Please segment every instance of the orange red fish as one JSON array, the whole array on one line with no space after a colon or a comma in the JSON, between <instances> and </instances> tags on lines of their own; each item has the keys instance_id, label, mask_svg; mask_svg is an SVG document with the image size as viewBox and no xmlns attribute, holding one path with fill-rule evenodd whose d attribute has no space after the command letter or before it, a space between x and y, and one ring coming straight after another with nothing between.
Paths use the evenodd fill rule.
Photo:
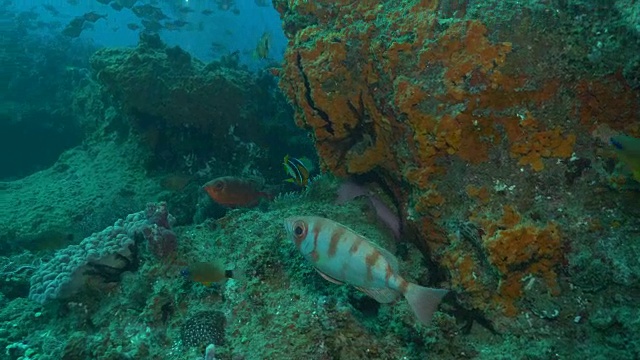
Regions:
<instances>
[{"instance_id":1,"label":"orange red fish","mask_svg":"<svg viewBox=\"0 0 640 360\"><path fill-rule=\"evenodd\" d=\"M407 300L413 312L421 323L428 325L441 300L448 291L443 289L429 288L406 281L399 273L398 261L395 256L343 225L329 219L318 217L288 217L283 224L290 238L306 259L313 264L319 274L328 281L338 284L346 283L352 285L381 303L390 303L402 296Z\"/></svg>"},{"instance_id":2,"label":"orange red fish","mask_svg":"<svg viewBox=\"0 0 640 360\"><path fill-rule=\"evenodd\" d=\"M203 188L214 201L221 205L229 207L253 207L258 205L261 199L271 200L272 196L266 192L260 191L256 182L246 179L235 177L227 176L217 178L206 183Z\"/></svg>"}]
</instances>

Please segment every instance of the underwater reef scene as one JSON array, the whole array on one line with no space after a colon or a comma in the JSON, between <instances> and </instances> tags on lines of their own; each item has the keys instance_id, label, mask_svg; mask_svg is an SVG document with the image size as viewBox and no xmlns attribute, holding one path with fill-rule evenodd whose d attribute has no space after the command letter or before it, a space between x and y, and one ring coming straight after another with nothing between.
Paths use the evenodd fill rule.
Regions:
<instances>
[{"instance_id":1,"label":"underwater reef scene","mask_svg":"<svg viewBox=\"0 0 640 360\"><path fill-rule=\"evenodd\" d=\"M0 76L7 85L0 88L0 360L103 359L249 360L256 359L640 359L640 3L635 0L272 0L105 0L38 2L4 0L0 9Z\"/></svg>"}]
</instances>

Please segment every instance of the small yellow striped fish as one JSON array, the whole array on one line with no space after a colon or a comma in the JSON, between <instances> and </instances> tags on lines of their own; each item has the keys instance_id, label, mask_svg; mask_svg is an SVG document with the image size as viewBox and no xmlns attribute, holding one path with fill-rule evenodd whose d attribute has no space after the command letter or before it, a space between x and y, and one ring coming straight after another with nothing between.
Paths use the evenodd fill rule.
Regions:
<instances>
[{"instance_id":1,"label":"small yellow striped fish","mask_svg":"<svg viewBox=\"0 0 640 360\"><path fill-rule=\"evenodd\" d=\"M305 188L308 184L310 173L312 169L311 161L306 158L297 159L286 155L284 158L283 163L285 171L290 178L285 180L286 182L290 182L295 184L303 188Z\"/></svg>"},{"instance_id":2,"label":"small yellow striped fish","mask_svg":"<svg viewBox=\"0 0 640 360\"><path fill-rule=\"evenodd\" d=\"M620 159L629 166L635 180L640 182L640 139L624 135L618 135L610 139L610 143L614 148Z\"/></svg>"},{"instance_id":3,"label":"small yellow striped fish","mask_svg":"<svg viewBox=\"0 0 640 360\"><path fill-rule=\"evenodd\" d=\"M329 219L318 217L292 217L285 220L285 229L293 242L307 260L313 264L320 275L329 281L339 284L346 283L354 286L381 303L390 303L396 300L402 295L406 298L413 312L422 324L428 325L443 296L449 291L424 287L406 281L399 273L398 261L391 253L377 246L347 227Z\"/></svg>"}]
</instances>

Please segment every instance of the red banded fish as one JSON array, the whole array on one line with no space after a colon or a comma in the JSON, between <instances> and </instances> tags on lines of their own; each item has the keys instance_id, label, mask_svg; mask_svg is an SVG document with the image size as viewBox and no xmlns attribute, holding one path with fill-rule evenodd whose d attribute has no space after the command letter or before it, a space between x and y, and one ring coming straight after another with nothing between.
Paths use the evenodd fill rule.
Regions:
<instances>
[{"instance_id":1,"label":"red banded fish","mask_svg":"<svg viewBox=\"0 0 640 360\"><path fill-rule=\"evenodd\" d=\"M398 299L401 295L405 297L414 313L421 323L428 325L442 298L449 291L442 289L428 288L406 281L399 273L399 267L396 257L345 226L326 218L307 216L309 217L291 217L286 219L284 224L289 237L307 260L313 264L319 274L327 280L337 284L347 283L354 286L381 303L390 303Z\"/></svg>"}]
</instances>

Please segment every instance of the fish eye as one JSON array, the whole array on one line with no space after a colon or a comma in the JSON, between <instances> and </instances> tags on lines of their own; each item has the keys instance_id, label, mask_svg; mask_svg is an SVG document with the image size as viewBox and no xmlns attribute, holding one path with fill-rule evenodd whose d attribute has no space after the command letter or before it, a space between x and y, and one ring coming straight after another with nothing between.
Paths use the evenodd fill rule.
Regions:
<instances>
[{"instance_id":1,"label":"fish eye","mask_svg":"<svg viewBox=\"0 0 640 360\"><path fill-rule=\"evenodd\" d=\"M214 183L214 187L218 190L221 190L223 187L223 182L221 181Z\"/></svg>"},{"instance_id":2,"label":"fish eye","mask_svg":"<svg viewBox=\"0 0 640 360\"><path fill-rule=\"evenodd\" d=\"M293 231L294 237L299 238L304 237L306 234L307 228L307 224L302 221L298 221L293 224Z\"/></svg>"}]
</instances>

